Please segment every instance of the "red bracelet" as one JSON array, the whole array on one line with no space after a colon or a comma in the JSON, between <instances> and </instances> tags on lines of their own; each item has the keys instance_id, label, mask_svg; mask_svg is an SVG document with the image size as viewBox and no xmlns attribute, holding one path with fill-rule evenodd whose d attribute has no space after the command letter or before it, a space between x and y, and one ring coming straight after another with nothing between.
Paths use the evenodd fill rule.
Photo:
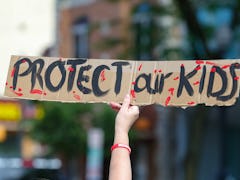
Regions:
<instances>
[{"instance_id":1,"label":"red bracelet","mask_svg":"<svg viewBox=\"0 0 240 180\"><path fill-rule=\"evenodd\" d=\"M128 145L117 143L119 144L116 144L112 145L111 150L112 151L117 148L123 148L127 150L128 150L129 154L131 153L131 149Z\"/></svg>"}]
</instances>

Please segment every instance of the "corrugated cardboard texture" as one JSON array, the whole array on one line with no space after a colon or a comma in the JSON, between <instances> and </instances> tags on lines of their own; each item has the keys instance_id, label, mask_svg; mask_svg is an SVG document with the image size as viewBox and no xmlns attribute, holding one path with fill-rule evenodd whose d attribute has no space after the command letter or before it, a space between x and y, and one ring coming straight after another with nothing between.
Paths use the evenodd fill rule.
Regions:
<instances>
[{"instance_id":1,"label":"corrugated cardboard texture","mask_svg":"<svg viewBox=\"0 0 240 180\"><path fill-rule=\"evenodd\" d=\"M17 98L52 101L87 103L102 102L121 102L127 93L131 95L132 99L132 104L138 105L159 104L165 106L179 106L181 107L194 106L198 104L225 106L233 105L239 95L240 65L240 60L217 60L167 61L135 61L117 60L69 58L41 57L17 56L12 56L5 88L5 96Z\"/></svg>"}]
</instances>

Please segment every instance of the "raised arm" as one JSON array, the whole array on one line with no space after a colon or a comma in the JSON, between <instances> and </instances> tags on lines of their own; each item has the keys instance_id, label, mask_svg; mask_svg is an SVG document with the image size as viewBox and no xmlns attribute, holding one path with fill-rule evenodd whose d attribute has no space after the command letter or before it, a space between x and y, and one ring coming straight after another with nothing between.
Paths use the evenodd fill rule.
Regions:
<instances>
[{"instance_id":1,"label":"raised arm","mask_svg":"<svg viewBox=\"0 0 240 180\"><path fill-rule=\"evenodd\" d=\"M110 165L109 176L109 180L131 180L132 178L132 173L130 157L129 140L128 134L129 130L139 115L139 110L138 106L131 106L130 103L130 96L126 95L124 99L123 104L121 105L117 103L112 103L110 104L113 109L119 110L119 111L116 117L115 124L115 131L114 142L112 148L112 153Z\"/></svg>"}]
</instances>

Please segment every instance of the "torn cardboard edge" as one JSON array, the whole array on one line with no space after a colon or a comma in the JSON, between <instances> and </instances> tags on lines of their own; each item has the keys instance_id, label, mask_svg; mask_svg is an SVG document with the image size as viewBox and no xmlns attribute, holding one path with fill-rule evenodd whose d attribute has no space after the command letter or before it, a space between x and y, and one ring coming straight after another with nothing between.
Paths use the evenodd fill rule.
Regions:
<instances>
[{"instance_id":1,"label":"torn cardboard edge","mask_svg":"<svg viewBox=\"0 0 240 180\"><path fill-rule=\"evenodd\" d=\"M131 94L132 104L139 105L159 104L163 106L170 106L185 107L194 106L198 104L205 104L211 106L215 105L220 106L229 106L234 104L239 95L240 60L218 60L164 61L134 61L106 59L63 58L54 57L12 56L9 68L4 95L10 97L46 101L75 102L79 103L116 102L122 102L125 95Z\"/></svg>"}]
</instances>

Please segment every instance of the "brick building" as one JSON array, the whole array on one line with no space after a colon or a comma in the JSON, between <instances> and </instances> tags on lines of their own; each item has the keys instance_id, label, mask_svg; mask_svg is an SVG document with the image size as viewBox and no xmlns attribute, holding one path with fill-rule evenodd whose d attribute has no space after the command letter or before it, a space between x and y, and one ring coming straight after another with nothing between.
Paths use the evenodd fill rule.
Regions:
<instances>
[{"instance_id":1,"label":"brick building","mask_svg":"<svg viewBox=\"0 0 240 180\"><path fill-rule=\"evenodd\" d=\"M126 29L128 25L130 13L130 8L131 4L127 2L112 3L105 1L96 1L92 3L70 6L66 6L60 7L59 15L58 28L58 51L60 56L67 57L79 57L102 58L115 58L121 53L123 48L126 48L126 40L128 36Z\"/></svg>"}]
</instances>

